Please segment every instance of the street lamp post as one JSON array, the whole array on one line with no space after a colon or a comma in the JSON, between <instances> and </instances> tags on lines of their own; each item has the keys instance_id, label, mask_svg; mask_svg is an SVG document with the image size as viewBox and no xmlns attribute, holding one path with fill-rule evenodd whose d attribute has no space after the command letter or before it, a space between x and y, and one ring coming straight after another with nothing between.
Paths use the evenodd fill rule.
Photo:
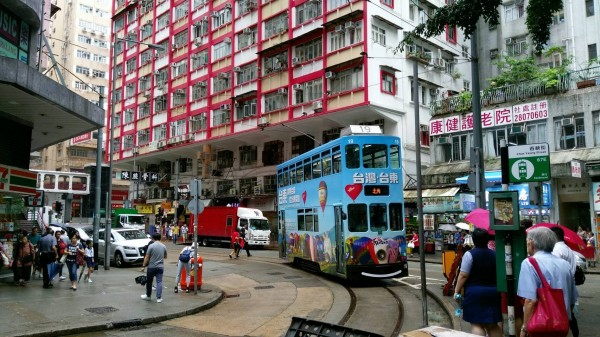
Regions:
<instances>
[{"instance_id":1,"label":"street lamp post","mask_svg":"<svg viewBox=\"0 0 600 337\"><path fill-rule=\"evenodd\" d=\"M114 144L114 127L113 125L115 113L114 114L115 106L115 89L117 74L115 63L117 54L116 49L117 43L121 42L124 43L129 42L137 44L146 45L153 49L164 51L165 48L156 44L146 43L135 40L124 38L119 38L115 36L112 46L113 50L112 57L112 64L113 68L112 70L111 93L110 97L111 99L111 108L109 121L110 137L108 142L109 150L109 178L108 195L106 215L105 238L105 253L104 266L105 270L109 270L110 268L109 248L110 236L110 230L112 221L112 188L113 166Z\"/></svg>"}]
</instances>

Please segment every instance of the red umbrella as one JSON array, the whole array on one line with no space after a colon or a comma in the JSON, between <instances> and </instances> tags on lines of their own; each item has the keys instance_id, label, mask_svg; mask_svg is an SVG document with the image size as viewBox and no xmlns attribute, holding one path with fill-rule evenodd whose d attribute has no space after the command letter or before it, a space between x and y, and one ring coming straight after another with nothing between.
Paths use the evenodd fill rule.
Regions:
<instances>
[{"instance_id":1,"label":"red umbrella","mask_svg":"<svg viewBox=\"0 0 600 337\"><path fill-rule=\"evenodd\" d=\"M490 218L489 210L478 208L476 208L468 214L465 218L465 220L473 224L475 227L480 228L487 230L491 234L495 234L495 230L490 230L490 221L489 216Z\"/></svg>"},{"instance_id":2,"label":"red umbrella","mask_svg":"<svg viewBox=\"0 0 600 337\"><path fill-rule=\"evenodd\" d=\"M586 244L580 236L574 231L562 225L550 223L539 223L526 230L528 231L534 228L545 227L549 228L554 227L559 227L563 229L564 233L564 241L566 245L573 250L578 252L582 254L587 258L593 258L593 255L589 257L589 250L586 249Z\"/></svg>"}]
</instances>

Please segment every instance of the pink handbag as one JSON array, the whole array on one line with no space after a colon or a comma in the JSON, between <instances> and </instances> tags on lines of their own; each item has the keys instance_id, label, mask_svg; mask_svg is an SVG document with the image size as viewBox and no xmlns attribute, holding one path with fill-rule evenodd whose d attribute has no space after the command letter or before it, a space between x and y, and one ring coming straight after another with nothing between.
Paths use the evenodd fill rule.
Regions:
<instances>
[{"instance_id":1,"label":"pink handbag","mask_svg":"<svg viewBox=\"0 0 600 337\"><path fill-rule=\"evenodd\" d=\"M555 289L551 288L541 271L537 262L533 257L527 258L538 274L542 282L542 287L537 289L537 303L532 316L527 325L527 335L533 337L563 337L567 336L569 329L569 322L562 289Z\"/></svg>"}]
</instances>

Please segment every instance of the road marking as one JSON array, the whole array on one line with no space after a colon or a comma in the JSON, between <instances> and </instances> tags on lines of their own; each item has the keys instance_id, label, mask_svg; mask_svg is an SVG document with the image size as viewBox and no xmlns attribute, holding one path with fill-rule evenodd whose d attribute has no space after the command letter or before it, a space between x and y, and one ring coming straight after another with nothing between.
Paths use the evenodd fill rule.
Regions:
<instances>
[{"instance_id":1,"label":"road marking","mask_svg":"<svg viewBox=\"0 0 600 337\"><path fill-rule=\"evenodd\" d=\"M421 287L420 280L420 276L412 275L409 274L409 276L400 278L393 278L393 280L404 285L406 285L415 289L420 289ZM446 280L437 279L433 278L426 278L427 284L429 285L442 284L446 284ZM410 282L406 281L411 279L414 280L419 280L419 283Z\"/></svg>"}]
</instances>

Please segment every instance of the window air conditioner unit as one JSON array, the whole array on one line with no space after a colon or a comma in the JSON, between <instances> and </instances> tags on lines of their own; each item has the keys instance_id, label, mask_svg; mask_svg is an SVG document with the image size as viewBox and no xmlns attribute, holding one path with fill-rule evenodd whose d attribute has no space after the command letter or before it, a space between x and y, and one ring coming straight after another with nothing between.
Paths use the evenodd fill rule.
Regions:
<instances>
[{"instance_id":1,"label":"window air conditioner unit","mask_svg":"<svg viewBox=\"0 0 600 337\"><path fill-rule=\"evenodd\" d=\"M166 142L163 140L159 141L157 141L157 148L162 148L166 146Z\"/></svg>"},{"instance_id":2,"label":"window air conditioner unit","mask_svg":"<svg viewBox=\"0 0 600 337\"><path fill-rule=\"evenodd\" d=\"M227 3L224 8L227 9L232 9L232 5L229 3Z\"/></svg>"},{"instance_id":3,"label":"window air conditioner unit","mask_svg":"<svg viewBox=\"0 0 600 337\"><path fill-rule=\"evenodd\" d=\"M174 49L178 49L179 47L179 45L174 43L173 45L172 43L172 48Z\"/></svg>"},{"instance_id":4,"label":"window air conditioner unit","mask_svg":"<svg viewBox=\"0 0 600 337\"><path fill-rule=\"evenodd\" d=\"M95 35L96 33L96 31L95 30L91 30L90 34Z\"/></svg>"},{"instance_id":5,"label":"window air conditioner unit","mask_svg":"<svg viewBox=\"0 0 600 337\"><path fill-rule=\"evenodd\" d=\"M450 137L439 137L438 140L438 144L451 144L451 140Z\"/></svg>"},{"instance_id":6,"label":"window air conditioner unit","mask_svg":"<svg viewBox=\"0 0 600 337\"><path fill-rule=\"evenodd\" d=\"M300 58L296 57L293 57L292 60L292 65L298 65L296 64L300 63Z\"/></svg>"},{"instance_id":7,"label":"window air conditioner unit","mask_svg":"<svg viewBox=\"0 0 600 337\"><path fill-rule=\"evenodd\" d=\"M202 22L200 21L195 21L193 25L196 27L198 27L202 25Z\"/></svg>"},{"instance_id":8,"label":"window air conditioner unit","mask_svg":"<svg viewBox=\"0 0 600 337\"><path fill-rule=\"evenodd\" d=\"M226 37L223 41L225 42L223 43L231 44L232 41L230 37Z\"/></svg>"},{"instance_id":9,"label":"window air conditioner unit","mask_svg":"<svg viewBox=\"0 0 600 337\"><path fill-rule=\"evenodd\" d=\"M159 70L155 70L154 73L154 75L159 75L160 73L160 71Z\"/></svg>"},{"instance_id":10,"label":"window air conditioner unit","mask_svg":"<svg viewBox=\"0 0 600 337\"><path fill-rule=\"evenodd\" d=\"M211 14L211 16L216 17L220 16L218 15L220 14L216 11L213 11Z\"/></svg>"},{"instance_id":11,"label":"window air conditioner unit","mask_svg":"<svg viewBox=\"0 0 600 337\"><path fill-rule=\"evenodd\" d=\"M282 34L286 32L287 30L287 28L286 27L283 27L279 28L279 34Z\"/></svg>"},{"instance_id":12,"label":"window air conditioner unit","mask_svg":"<svg viewBox=\"0 0 600 337\"><path fill-rule=\"evenodd\" d=\"M197 46L201 45L202 43L202 38L200 37L196 37L194 40L194 44Z\"/></svg>"},{"instance_id":13,"label":"window air conditioner unit","mask_svg":"<svg viewBox=\"0 0 600 337\"><path fill-rule=\"evenodd\" d=\"M242 71L241 67L234 67L233 70L235 72L242 72Z\"/></svg>"},{"instance_id":14,"label":"window air conditioner unit","mask_svg":"<svg viewBox=\"0 0 600 337\"><path fill-rule=\"evenodd\" d=\"M122 75L121 71L120 70L118 71L117 72L116 76L119 77L123 76Z\"/></svg>"},{"instance_id":15,"label":"window air conditioner unit","mask_svg":"<svg viewBox=\"0 0 600 337\"><path fill-rule=\"evenodd\" d=\"M446 61L442 58L438 58L436 61L436 66L441 69L444 69L446 66Z\"/></svg>"},{"instance_id":16,"label":"window air conditioner unit","mask_svg":"<svg viewBox=\"0 0 600 337\"><path fill-rule=\"evenodd\" d=\"M260 194L261 192L261 187L259 186L254 186L253 189L254 194Z\"/></svg>"},{"instance_id":17,"label":"window air conditioner unit","mask_svg":"<svg viewBox=\"0 0 600 337\"><path fill-rule=\"evenodd\" d=\"M151 96L151 92L150 90L146 90L145 92L144 90L144 97L145 97L147 98Z\"/></svg>"},{"instance_id":18,"label":"window air conditioner unit","mask_svg":"<svg viewBox=\"0 0 600 337\"><path fill-rule=\"evenodd\" d=\"M219 75L220 78L229 78L229 73L225 72L221 72Z\"/></svg>"},{"instance_id":19,"label":"window air conditioner unit","mask_svg":"<svg viewBox=\"0 0 600 337\"><path fill-rule=\"evenodd\" d=\"M574 124L574 121L572 117L568 117L570 118L565 118L561 119L561 126L569 126Z\"/></svg>"},{"instance_id":20,"label":"window air conditioner unit","mask_svg":"<svg viewBox=\"0 0 600 337\"><path fill-rule=\"evenodd\" d=\"M278 90L278 94L286 94L288 93L287 88L279 88Z\"/></svg>"},{"instance_id":21,"label":"window air conditioner unit","mask_svg":"<svg viewBox=\"0 0 600 337\"><path fill-rule=\"evenodd\" d=\"M513 43L513 39L511 38L506 38L505 40L505 44L511 44Z\"/></svg>"},{"instance_id":22,"label":"window air conditioner unit","mask_svg":"<svg viewBox=\"0 0 600 337\"><path fill-rule=\"evenodd\" d=\"M335 27L335 32L338 33L343 31L344 29L345 28L341 25L339 25Z\"/></svg>"},{"instance_id":23,"label":"window air conditioner unit","mask_svg":"<svg viewBox=\"0 0 600 337\"><path fill-rule=\"evenodd\" d=\"M205 82L200 82L197 84L201 87L206 87L207 85L207 83Z\"/></svg>"},{"instance_id":24,"label":"window air conditioner unit","mask_svg":"<svg viewBox=\"0 0 600 337\"><path fill-rule=\"evenodd\" d=\"M159 127L162 129L166 129L167 128L166 124L163 124Z\"/></svg>"},{"instance_id":25,"label":"window air conditioner unit","mask_svg":"<svg viewBox=\"0 0 600 337\"><path fill-rule=\"evenodd\" d=\"M87 32L87 28L85 27L83 27L82 30L83 32Z\"/></svg>"},{"instance_id":26,"label":"window air conditioner unit","mask_svg":"<svg viewBox=\"0 0 600 337\"><path fill-rule=\"evenodd\" d=\"M512 126L510 130L510 134L524 134L525 132L525 127L521 125L517 125L519 126Z\"/></svg>"},{"instance_id":27,"label":"window air conditioner unit","mask_svg":"<svg viewBox=\"0 0 600 337\"><path fill-rule=\"evenodd\" d=\"M146 23L147 25L151 25L152 24L152 20L147 20Z\"/></svg>"},{"instance_id":28,"label":"window air conditioner unit","mask_svg":"<svg viewBox=\"0 0 600 337\"><path fill-rule=\"evenodd\" d=\"M429 89L430 95L433 96L437 96L439 93L439 89Z\"/></svg>"},{"instance_id":29,"label":"window air conditioner unit","mask_svg":"<svg viewBox=\"0 0 600 337\"><path fill-rule=\"evenodd\" d=\"M135 147L133 148L132 149L132 153L135 154L139 154L139 148Z\"/></svg>"},{"instance_id":30,"label":"window air conditioner unit","mask_svg":"<svg viewBox=\"0 0 600 337\"><path fill-rule=\"evenodd\" d=\"M178 94L185 94L185 90L183 89L177 89L176 92Z\"/></svg>"},{"instance_id":31,"label":"window air conditioner unit","mask_svg":"<svg viewBox=\"0 0 600 337\"><path fill-rule=\"evenodd\" d=\"M172 64L171 62L171 67L175 68L179 65L177 63L173 62Z\"/></svg>"},{"instance_id":32,"label":"window air conditioner unit","mask_svg":"<svg viewBox=\"0 0 600 337\"><path fill-rule=\"evenodd\" d=\"M220 107L221 110L226 111L230 111L231 109L231 104L222 104Z\"/></svg>"},{"instance_id":33,"label":"window air conditioner unit","mask_svg":"<svg viewBox=\"0 0 600 337\"><path fill-rule=\"evenodd\" d=\"M325 72L325 78L327 79L331 79L335 77L335 73L330 71L329 72Z\"/></svg>"},{"instance_id":34,"label":"window air conditioner unit","mask_svg":"<svg viewBox=\"0 0 600 337\"><path fill-rule=\"evenodd\" d=\"M301 84L294 84L293 87L294 90L303 90L304 86Z\"/></svg>"},{"instance_id":35,"label":"window air conditioner unit","mask_svg":"<svg viewBox=\"0 0 600 337\"><path fill-rule=\"evenodd\" d=\"M354 27L355 27L353 22L346 22L344 26L345 29L354 29Z\"/></svg>"},{"instance_id":36,"label":"window air conditioner unit","mask_svg":"<svg viewBox=\"0 0 600 337\"><path fill-rule=\"evenodd\" d=\"M312 106L314 110L321 109L323 108L323 104L321 100L317 100L312 103Z\"/></svg>"},{"instance_id":37,"label":"window air conditioner unit","mask_svg":"<svg viewBox=\"0 0 600 337\"><path fill-rule=\"evenodd\" d=\"M250 28L244 28L242 31L243 34L250 34L252 33L252 29Z\"/></svg>"}]
</instances>

